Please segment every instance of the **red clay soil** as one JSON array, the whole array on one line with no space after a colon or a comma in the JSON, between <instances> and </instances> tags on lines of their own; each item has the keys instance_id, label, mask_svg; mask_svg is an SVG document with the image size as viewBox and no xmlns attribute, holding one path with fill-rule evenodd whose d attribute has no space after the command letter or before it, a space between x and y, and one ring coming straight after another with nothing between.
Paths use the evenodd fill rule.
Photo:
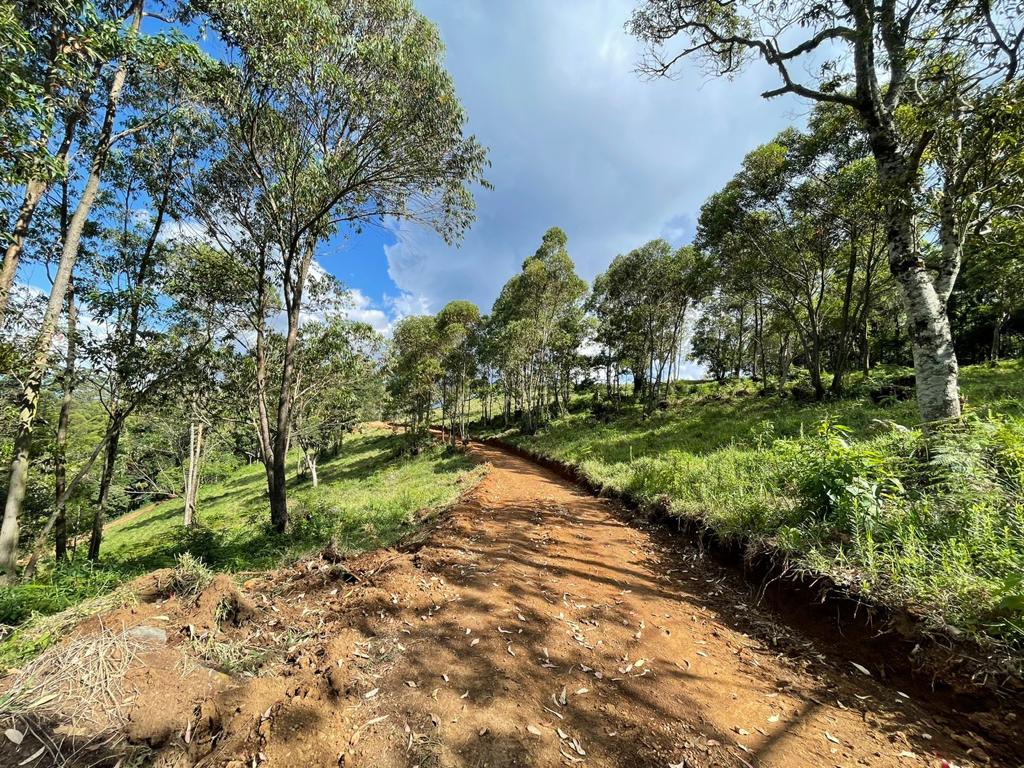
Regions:
<instances>
[{"instance_id":1,"label":"red clay soil","mask_svg":"<svg viewBox=\"0 0 1024 768\"><path fill-rule=\"evenodd\" d=\"M878 658L850 658L783 626L754 602L740 579L679 541L629 523L616 503L592 496L546 470L494 447L473 445L471 453L494 468L412 551L380 551L343 563L320 557L245 583L242 598L219 581L199 601L150 602L105 618L104 625L163 623L172 639L135 675L130 738L153 746L159 766L339 766L396 767L603 766L711 767L1022 765L1021 756L978 735L994 724L888 688L878 677ZM264 649L268 660L256 676L212 679L180 665L182 653L210 641ZM19 750L0 751L1 765L32 752L28 739ZM1002 730L1016 728L1016 713L1006 712Z\"/></svg>"}]
</instances>

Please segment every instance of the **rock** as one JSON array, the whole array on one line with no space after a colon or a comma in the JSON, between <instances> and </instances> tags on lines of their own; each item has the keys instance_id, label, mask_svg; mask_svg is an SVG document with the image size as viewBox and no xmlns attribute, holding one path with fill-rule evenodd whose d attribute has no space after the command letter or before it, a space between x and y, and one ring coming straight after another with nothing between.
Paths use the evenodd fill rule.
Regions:
<instances>
[{"instance_id":1,"label":"rock","mask_svg":"<svg viewBox=\"0 0 1024 768\"><path fill-rule=\"evenodd\" d=\"M129 637L145 642L161 645L165 645L168 639L167 632L161 628L148 625L138 625L127 630L125 634Z\"/></svg>"}]
</instances>

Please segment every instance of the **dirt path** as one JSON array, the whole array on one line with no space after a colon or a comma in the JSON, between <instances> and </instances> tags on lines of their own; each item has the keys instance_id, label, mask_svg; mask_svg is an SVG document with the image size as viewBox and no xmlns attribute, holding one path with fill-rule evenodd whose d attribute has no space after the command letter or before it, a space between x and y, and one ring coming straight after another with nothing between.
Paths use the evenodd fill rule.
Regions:
<instances>
[{"instance_id":1,"label":"dirt path","mask_svg":"<svg viewBox=\"0 0 1024 768\"><path fill-rule=\"evenodd\" d=\"M877 659L850 659L823 652L752 604L748 590L737 578L663 530L633 525L613 502L595 498L544 469L494 447L473 445L474 456L493 465L492 472L409 551L377 551L346 562L327 555L248 581L239 596L230 579L221 576L197 600L157 599L103 617L102 627L145 625L166 628L166 644L144 654L124 684L128 738L156 748L158 767L209 766L492 768L511 766L655 767L659 768L897 766L1022 765L972 733L979 728L968 718L886 688L876 679ZM257 677L219 675L208 667L240 664L248 655L268 658ZM28 739L18 750L7 744L11 766L36 748Z\"/></svg>"},{"instance_id":2,"label":"dirt path","mask_svg":"<svg viewBox=\"0 0 1024 768\"><path fill-rule=\"evenodd\" d=\"M495 467L476 493L455 511L449 524L417 556L426 583L439 581L445 594L431 611L397 609L391 622L403 650L371 683L380 692L364 702L363 723L387 715L388 719L368 727L349 757L355 765L488 766L585 764L589 766L853 766L931 765L939 753L962 765L971 761L962 747L947 738L955 723L937 721L904 696L875 683L847 661L816 656L811 648L793 658L772 646L800 649L800 638L785 638L720 571L692 551L667 551L650 534L624 523L611 502L596 499L538 466L492 447L474 445L472 452ZM976 760L986 759L969 739Z\"/></svg>"}]
</instances>

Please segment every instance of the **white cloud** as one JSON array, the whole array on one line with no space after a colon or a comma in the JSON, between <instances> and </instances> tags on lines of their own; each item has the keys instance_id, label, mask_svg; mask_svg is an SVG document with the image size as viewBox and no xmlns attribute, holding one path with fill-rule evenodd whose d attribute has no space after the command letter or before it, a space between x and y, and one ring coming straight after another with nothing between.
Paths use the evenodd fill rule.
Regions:
<instances>
[{"instance_id":1,"label":"white cloud","mask_svg":"<svg viewBox=\"0 0 1024 768\"><path fill-rule=\"evenodd\" d=\"M774 83L771 71L756 67L735 82L708 80L685 62L676 80L648 82L634 74L641 47L623 29L636 0L524 0L514 3L495 3L490 0L421 0L417 6L438 25L448 48L447 65L469 116L471 130L490 151L492 166L486 174L496 189L477 193L478 220L459 248L449 247L439 238L408 223L391 224L399 242L385 249L391 277L400 290L435 310L454 298L472 299L487 313L503 284L535 250L545 229L560 225L568 234L570 252L582 276L590 280L616 256L660 235L681 243L691 238L701 203L735 173L744 154L790 123L799 102L765 102L758 94Z\"/></svg>"},{"instance_id":2,"label":"white cloud","mask_svg":"<svg viewBox=\"0 0 1024 768\"><path fill-rule=\"evenodd\" d=\"M383 310L374 306L370 298L358 289L350 289L351 306L346 309L345 314L351 320L366 323L382 334L389 334L393 323L391 317Z\"/></svg>"},{"instance_id":3,"label":"white cloud","mask_svg":"<svg viewBox=\"0 0 1024 768\"><path fill-rule=\"evenodd\" d=\"M50 291L22 282L16 282L12 288L11 299L11 306L19 311L9 313L5 319L9 322L3 330L13 338L24 340L33 340L37 335ZM76 319L77 334L98 340L105 339L113 327L104 319L91 314L79 299L76 303L77 314ZM52 348L62 354L67 346L66 323L66 314L63 310L53 337Z\"/></svg>"},{"instance_id":4,"label":"white cloud","mask_svg":"<svg viewBox=\"0 0 1024 768\"><path fill-rule=\"evenodd\" d=\"M208 234L200 222L195 220L172 220L164 222L158 237L163 242L180 242L193 240L209 242Z\"/></svg>"}]
</instances>

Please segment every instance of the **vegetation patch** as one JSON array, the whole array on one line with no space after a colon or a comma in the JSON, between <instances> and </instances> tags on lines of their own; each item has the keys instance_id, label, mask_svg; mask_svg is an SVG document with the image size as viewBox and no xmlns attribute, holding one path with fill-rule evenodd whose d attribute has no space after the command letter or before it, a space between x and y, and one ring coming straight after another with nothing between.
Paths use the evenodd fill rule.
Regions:
<instances>
[{"instance_id":1,"label":"vegetation patch","mask_svg":"<svg viewBox=\"0 0 1024 768\"><path fill-rule=\"evenodd\" d=\"M44 568L37 580L13 586L0 594L0 622L7 626L8 637L0 644L0 668L8 668L39 652L77 622L130 598L117 588L130 579L157 568L175 568L168 589L179 594L196 595L209 583L214 571L242 573L269 569L329 544L342 553L354 553L390 545L414 530L420 514L447 506L484 472L463 454L433 445L411 457L401 451L399 439L383 429L370 429L348 440L339 454L321 465L319 486L298 478L290 489L292 531L285 535L273 535L265 518L266 495L265 476L261 465L245 467L221 482L204 487L200 493L198 523L188 530L182 526L183 500L172 500L108 527L103 560L95 564L75 560L62 566Z\"/></svg>"}]
</instances>

